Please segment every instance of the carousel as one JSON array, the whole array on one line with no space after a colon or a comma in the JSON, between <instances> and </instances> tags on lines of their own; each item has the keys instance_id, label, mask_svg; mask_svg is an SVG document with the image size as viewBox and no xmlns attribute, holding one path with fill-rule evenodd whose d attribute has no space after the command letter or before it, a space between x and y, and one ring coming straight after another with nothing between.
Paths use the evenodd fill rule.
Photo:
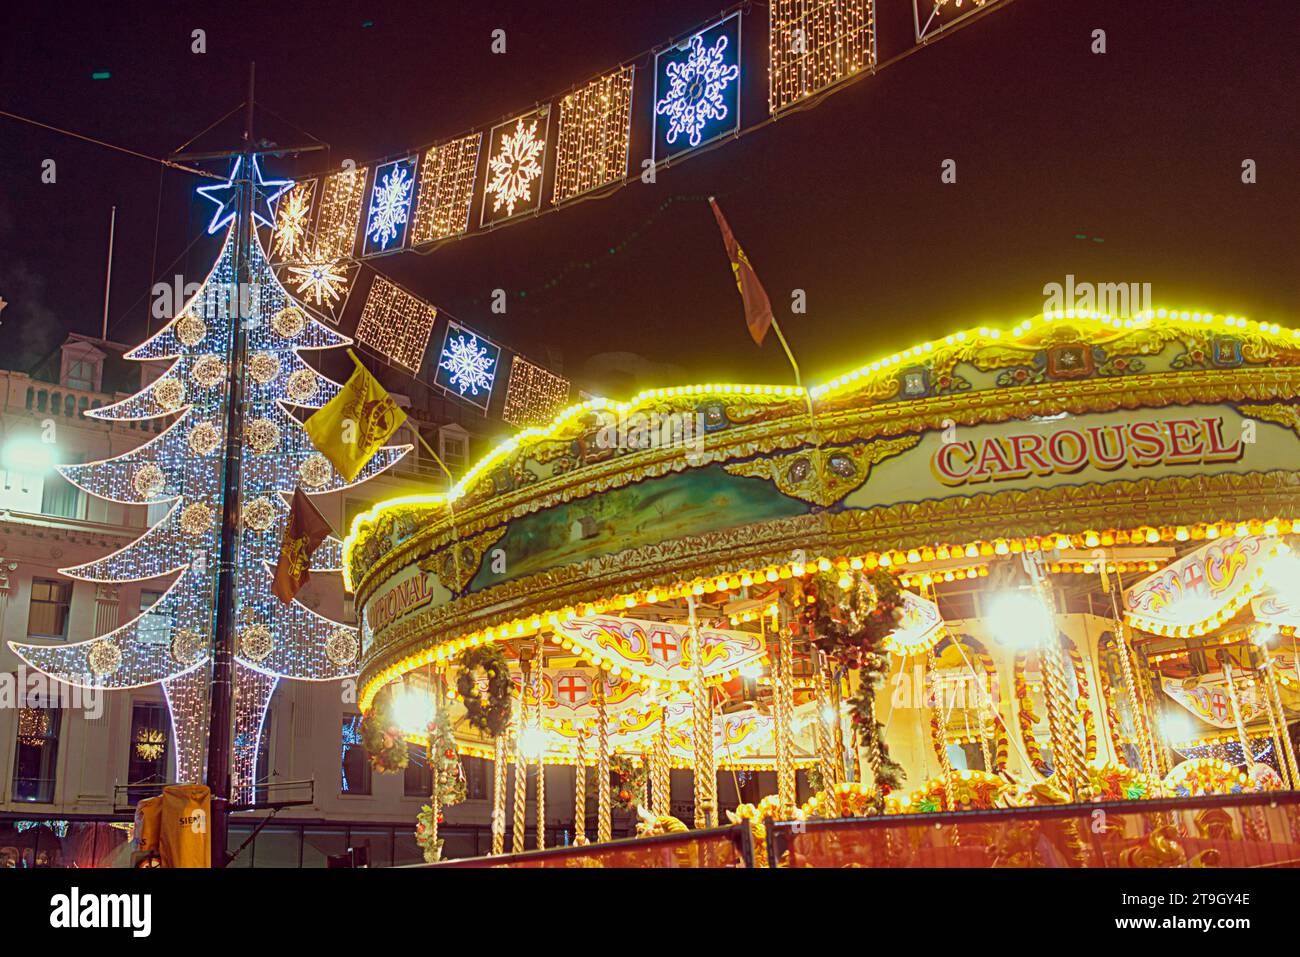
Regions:
<instances>
[{"instance_id":1,"label":"carousel","mask_svg":"<svg viewBox=\"0 0 1300 957\"><path fill-rule=\"evenodd\" d=\"M1295 790L1300 777L1292 725L1300 708L1295 626L1300 623L1300 498L1295 463L1300 461L1300 332L1229 316L1159 310L1131 320L1062 311L919 344L812 388L718 384L657 389L624 402L590 399L494 448L448 492L388 501L357 517L345 544L345 574L360 613L361 701L372 759L382 771L400 763L408 741L428 745L436 783L418 832L436 860L439 810L462 797L461 756L494 761L493 852L523 851L528 795L543 814L546 776L527 769L556 763L574 767L575 844L609 842L611 806L638 810L646 834L769 822L1178 799ZM736 808L719 805L718 776L737 769L775 770L774 793ZM671 769L692 774L691 813L673 816ZM588 834L588 792L595 793L596 828Z\"/></svg>"}]
</instances>

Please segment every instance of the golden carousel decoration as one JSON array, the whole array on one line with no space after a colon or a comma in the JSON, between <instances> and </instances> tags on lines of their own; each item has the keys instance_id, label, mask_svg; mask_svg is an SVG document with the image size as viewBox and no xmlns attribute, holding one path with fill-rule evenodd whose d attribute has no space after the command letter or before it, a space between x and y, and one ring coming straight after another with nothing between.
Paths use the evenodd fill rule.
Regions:
<instances>
[{"instance_id":1,"label":"golden carousel decoration","mask_svg":"<svg viewBox=\"0 0 1300 957\"><path fill-rule=\"evenodd\" d=\"M1127 319L1056 311L1001 329L968 330L879 358L815 388L718 384L651 389L624 403L592 398L501 443L444 493L402 497L357 516L344 545L344 573L359 610L360 708L380 724L397 691L455 686L464 670L477 701L425 689L422 720L400 734L421 741L431 713L451 727L452 751L496 762L493 852L504 852L506 766L522 792L530 763L596 767L597 830L583 840L608 841L609 761L629 760L652 818L671 817L663 768L693 775L695 829L733 820L927 813L1105 800L1122 802L1295 788L1300 779L1292 733L1300 701L1295 628L1300 622L1296 460L1300 460L1300 332L1230 316L1158 311ZM776 793L722 808L717 773L749 763L776 771ZM486 698L495 700L495 731L482 731ZM514 809L514 849L522 850L521 805Z\"/></svg>"}]
</instances>

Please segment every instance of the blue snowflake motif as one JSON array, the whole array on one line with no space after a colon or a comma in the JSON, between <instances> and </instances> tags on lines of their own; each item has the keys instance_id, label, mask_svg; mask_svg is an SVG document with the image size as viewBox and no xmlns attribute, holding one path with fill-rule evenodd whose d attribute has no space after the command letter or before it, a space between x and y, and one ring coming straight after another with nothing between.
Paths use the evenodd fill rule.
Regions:
<instances>
[{"instance_id":1,"label":"blue snowflake motif","mask_svg":"<svg viewBox=\"0 0 1300 957\"><path fill-rule=\"evenodd\" d=\"M477 397L479 390L490 391L492 383L492 372L495 361L472 333L467 341L464 335L459 334L453 339L449 339L441 355L440 367L448 372L451 383L461 395L468 393Z\"/></svg>"},{"instance_id":2,"label":"blue snowflake motif","mask_svg":"<svg viewBox=\"0 0 1300 957\"><path fill-rule=\"evenodd\" d=\"M668 117L669 127L666 137L668 144L675 144L680 134L687 134L691 148L700 145L703 129L710 121L726 119L729 110L723 98L728 86L739 77L739 65L724 63L724 52L728 45L728 36L720 35L712 47L706 49L701 34L691 38L691 51L685 60L668 64L665 69L669 82L668 92L656 105L656 114Z\"/></svg>"},{"instance_id":3,"label":"blue snowflake motif","mask_svg":"<svg viewBox=\"0 0 1300 957\"><path fill-rule=\"evenodd\" d=\"M399 166L385 176L373 189L368 219L367 234L382 248L396 237L400 228L407 224L410 195L414 181L403 166Z\"/></svg>"}]
</instances>

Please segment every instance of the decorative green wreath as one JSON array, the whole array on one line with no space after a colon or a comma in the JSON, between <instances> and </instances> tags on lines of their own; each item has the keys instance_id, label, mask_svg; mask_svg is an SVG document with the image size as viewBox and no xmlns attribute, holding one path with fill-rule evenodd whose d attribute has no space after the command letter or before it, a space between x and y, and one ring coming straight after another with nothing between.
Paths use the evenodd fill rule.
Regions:
<instances>
[{"instance_id":1,"label":"decorative green wreath","mask_svg":"<svg viewBox=\"0 0 1300 957\"><path fill-rule=\"evenodd\" d=\"M491 738L504 734L510 722L512 710L511 703L512 689L507 659L498 645L489 644L471 648L462 655L456 681L457 691L466 709L466 719L471 726ZM486 702L476 686L475 673L481 667L487 678Z\"/></svg>"},{"instance_id":2,"label":"decorative green wreath","mask_svg":"<svg viewBox=\"0 0 1300 957\"><path fill-rule=\"evenodd\" d=\"M368 753L373 768L380 773L396 773L406 768L408 763L408 746L402 731L397 727L388 723L381 707L375 707L362 719L360 729L362 743Z\"/></svg>"},{"instance_id":3,"label":"decorative green wreath","mask_svg":"<svg viewBox=\"0 0 1300 957\"><path fill-rule=\"evenodd\" d=\"M615 756L610 759L611 781L611 800L613 808L634 813L639 805L646 803L645 792L648 776L648 767L643 763L639 766L635 765L631 759L625 756Z\"/></svg>"}]
</instances>

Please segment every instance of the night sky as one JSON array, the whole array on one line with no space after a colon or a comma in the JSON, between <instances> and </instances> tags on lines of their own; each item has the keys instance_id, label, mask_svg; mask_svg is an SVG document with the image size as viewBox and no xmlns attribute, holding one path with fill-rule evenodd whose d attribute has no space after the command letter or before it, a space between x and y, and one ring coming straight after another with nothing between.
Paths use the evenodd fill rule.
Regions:
<instances>
[{"instance_id":1,"label":"night sky","mask_svg":"<svg viewBox=\"0 0 1300 957\"><path fill-rule=\"evenodd\" d=\"M373 265L479 331L541 360L554 350L581 385L584 360L596 353L627 350L680 368L677 381L789 382L791 373L775 341L753 347L715 224L702 197L716 194L766 287L808 380L816 382L877 355L980 323L1011 324L1042 309L1042 286L1073 272L1080 281L1152 283L1154 304L1232 313L1297 325L1300 122L1299 8L1294 2L1014 0L966 29L848 87L809 112L798 113L610 196L438 248L379 259ZM7 10L0 84L6 110L154 155L168 154L243 100L249 60L257 62L258 134L281 144L303 141L302 130L332 145L329 152L265 163L267 174L310 175L350 158L363 163L493 123L688 30L718 12L719 0L479 3L227 3L185 12L185 4L98 4L91 14L54 2L46 12ZM189 175L0 117L0 288L6 364L22 367L55 347L67 331L99 334L109 208L119 207L109 337L132 343L143 337L154 277L204 277L215 243L198 238L210 212ZM766 117L766 6L753 5L746 24L744 125ZM879 0L881 61L912 45L910 0ZM236 147L238 117L195 141L195 149ZM487 297L499 286L512 296L507 316L491 315ZM793 288L807 290L808 315L788 315ZM648 97L638 85L634 128L644 130ZM940 163L957 160L958 184L940 184ZM491 55L490 33L506 30L508 54ZM57 160L57 184L40 183L41 161ZM207 54L189 52L194 28L207 30ZM1258 163L1258 184L1242 185L1241 162ZM1096 27L1107 31L1107 54L1089 52ZM634 168L646 151L643 135L633 141ZM343 327L354 325L361 302L355 296Z\"/></svg>"}]
</instances>

